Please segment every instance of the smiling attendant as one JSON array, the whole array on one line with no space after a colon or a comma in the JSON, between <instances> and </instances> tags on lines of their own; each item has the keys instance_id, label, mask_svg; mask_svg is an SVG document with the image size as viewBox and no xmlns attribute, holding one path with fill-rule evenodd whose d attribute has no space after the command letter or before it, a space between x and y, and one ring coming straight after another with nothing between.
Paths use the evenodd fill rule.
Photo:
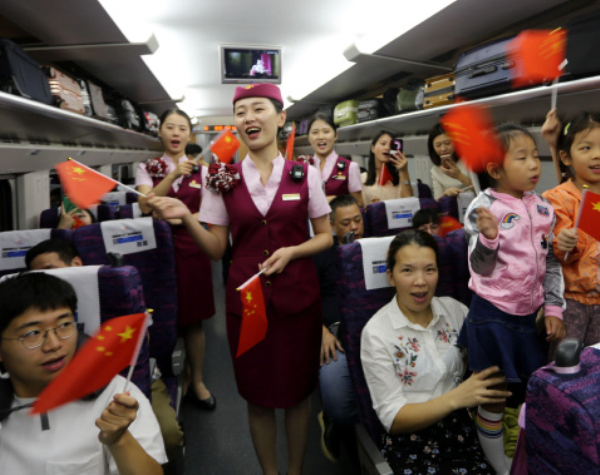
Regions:
<instances>
[{"instance_id":1,"label":"smiling attendant","mask_svg":"<svg viewBox=\"0 0 600 475\"><path fill-rule=\"evenodd\" d=\"M600 115L583 112L574 117L562 127L558 126L558 149L562 162L574 171L575 177L551 190L546 191L544 195L554 207L557 216L555 233L556 237L553 241L554 250L564 272L566 305L565 322L567 337L575 337L583 341L586 346L600 342L600 295L597 290L599 266L598 259L598 244L595 238L582 231L573 231L581 203L582 191L586 188L595 193L600 193Z\"/></svg>"},{"instance_id":2,"label":"smiling attendant","mask_svg":"<svg viewBox=\"0 0 600 475\"><path fill-rule=\"evenodd\" d=\"M413 197L413 191L408 170L408 160L403 152L392 152L391 147L394 137L391 132L385 131L381 131L374 138L371 143L368 165L368 172L362 174L363 185L362 196L365 205L380 201L409 197ZM388 170L392 176L393 180L380 187L378 183L383 164L385 164Z\"/></svg>"},{"instance_id":3,"label":"smiling attendant","mask_svg":"<svg viewBox=\"0 0 600 475\"><path fill-rule=\"evenodd\" d=\"M124 386L126 380L118 375L104 388L80 400L64 405L45 414L29 416L29 408L40 394L69 364L77 350L78 334L74 316L77 305L77 298L71 285L56 277L43 273L25 273L0 283L0 382L0 474L88 474L156 475L164 473L160 465L167 462L158 424L147 399L134 384L130 384L128 394L118 394Z\"/></svg>"},{"instance_id":4,"label":"smiling attendant","mask_svg":"<svg viewBox=\"0 0 600 475\"><path fill-rule=\"evenodd\" d=\"M464 305L449 297L434 297L438 280L438 246L435 238L426 232L409 230L397 235L390 245L387 261L387 273L390 284L396 291L394 298L371 318L363 329L361 337L361 361L375 410L387 433L381 443L384 455L395 474L424 473L494 474L479 445L472 420L467 408L484 403L501 403L510 393L492 388L505 382L497 367L486 368L462 382L465 369L463 352L456 347L457 338L468 310Z\"/></svg>"},{"instance_id":5,"label":"smiling attendant","mask_svg":"<svg viewBox=\"0 0 600 475\"><path fill-rule=\"evenodd\" d=\"M275 408L284 408L288 449L288 475L300 475L308 435L309 397L317 385L321 344L322 320L316 271L310 256L331 247L333 241L327 215L330 211L318 171L309 165L285 160L277 150L277 131L285 122L286 114L282 109L283 102L279 88L270 84L257 84L237 88L233 100L236 128L241 139L249 149L248 157L224 171L232 177L233 187L224 186L231 182L216 182L217 191L205 194L199 219L210 224L210 230L205 230L180 201L169 198L151 198L148 202L161 217L182 219L198 245L214 260L222 258L231 230L233 259L227 283L226 297L228 337L239 394L248 402L250 429L256 452L264 474L277 475ZM236 358L241 325L242 307L237 288L260 270L267 268L261 278L268 323L266 338ZM308 217L311 221L315 235L308 242Z\"/></svg>"},{"instance_id":6,"label":"smiling attendant","mask_svg":"<svg viewBox=\"0 0 600 475\"><path fill-rule=\"evenodd\" d=\"M186 353L186 368L190 378L190 386L187 390L187 398L202 410L213 410L216 406L216 400L203 383L203 370L205 351L205 336L202 322L215 314L212 278L212 266L210 260L196 245L190 234L180 220L167 220L172 227L177 275L178 303L178 327L183 331ZM136 174L136 187L141 193L175 197L184 202L197 217L204 194L208 169L193 162L184 153L191 136L192 126L189 116L179 109L172 109L164 112L161 116L159 134L164 150L164 155L160 158L152 159L139 165ZM140 207L145 214L151 211L144 198L139 198Z\"/></svg>"},{"instance_id":7,"label":"smiling attendant","mask_svg":"<svg viewBox=\"0 0 600 475\"><path fill-rule=\"evenodd\" d=\"M468 172L456 154L451 139L445 132L440 124L436 124L429 133L428 142L428 150L430 158L434 165L431 169L431 175L433 186L433 198L437 200L444 196L457 196L464 188L472 185L472 181L468 174Z\"/></svg>"},{"instance_id":8,"label":"smiling attendant","mask_svg":"<svg viewBox=\"0 0 600 475\"><path fill-rule=\"evenodd\" d=\"M540 179L541 165L536 144L528 130L518 125L508 123L497 127L497 134L504 147L505 155L501 164L491 163L487 165L487 172L496 183L495 188L489 188L478 195L468 208L465 217L465 230L469 236L469 264L471 272L469 287L474 292L468 316L457 343L468 349L469 368L476 373L495 364L504 371L509 387L515 396L511 402L512 408L523 402L527 381L533 371L547 363L545 347L537 338L536 319L539 310L543 306L547 342L560 341L566 333L562 319L564 304L564 285L561 266L553 254L552 239L556 213L549 202L533 191ZM480 440L487 457L499 475L508 473L509 469L505 459L502 431L503 404L479 406L477 423Z\"/></svg>"},{"instance_id":9,"label":"smiling attendant","mask_svg":"<svg viewBox=\"0 0 600 475\"><path fill-rule=\"evenodd\" d=\"M337 127L330 116L322 113L317 113L310 119L308 130L308 140L315 153L313 157L314 165L320 170L325 187L325 193L329 201L340 195L352 195L361 207L363 206L362 197L362 184L360 174L360 169L357 163L340 156L334 151L334 146L338 136Z\"/></svg>"}]
</instances>

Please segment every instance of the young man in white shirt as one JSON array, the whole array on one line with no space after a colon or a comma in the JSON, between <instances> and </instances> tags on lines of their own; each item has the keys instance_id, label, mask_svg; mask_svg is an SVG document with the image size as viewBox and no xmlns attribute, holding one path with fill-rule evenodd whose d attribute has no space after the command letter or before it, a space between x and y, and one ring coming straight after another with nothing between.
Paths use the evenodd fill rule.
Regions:
<instances>
[{"instance_id":1,"label":"young man in white shirt","mask_svg":"<svg viewBox=\"0 0 600 475\"><path fill-rule=\"evenodd\" d=\"M158 424L148 401L135 385L130 385L129 394L117 394L125 380L118 375L101 391L41 415L28 416L29 407L52 380L66 368L77 350L77 330L74 317L77 305L77 298L73 289L69 284L53 276L41 273L27 273L0 283L0 416L0 474L71 474L102 475L106 474L151 475L163 473L161 465L167 461Z\"/></svg>"}]
</instances>

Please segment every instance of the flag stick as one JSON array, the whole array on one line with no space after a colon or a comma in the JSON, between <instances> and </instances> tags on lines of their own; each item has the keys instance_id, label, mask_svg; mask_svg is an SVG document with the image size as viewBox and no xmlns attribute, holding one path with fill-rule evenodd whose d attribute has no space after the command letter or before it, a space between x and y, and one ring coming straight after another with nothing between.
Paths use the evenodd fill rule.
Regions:
<instances>
[{"instance_id":1,"label":"flag stick","mask_svg":"<svg viewBox=\"0 0 600 475\"><path fill-rule=\"evenodd\" d=\"M136 190L135 189L123 184L122 183L95 170L69 157L68 160L78 164L79 165L96 174L100 175L105 178L107 178L111 181L115 183L117 185L138 195L143 197L147 197L148 196Z\"/></svg>"},{"instance_id":2,"label":"flag stick","mask_svg":"<svg viewBox=\"0 0 600 475\"><path fill-rule=\"evenodd\" d=\"M469 170L469 175L471 179L472 183L472 186L474 190L476 195L477 195L482 191L478 177L473 171ZM466 189L469 187L465 188Z\"/></svg>"},{"instance_id":3,"label":"flag stick","mask_svg":"<svg viewBox=\"0 0 600 475\"><path fill-rule=\"evenodd\" d=\"M132 377L135 367L137 363L141 347L145 338L150 318L150 314L154 311L151 309L147 309L144 322L141 327L140 330L142 334L138 337L137 345L131 360L130 366L125 384L122 393L126 393Z\"/></svg>"},{"instance_id":4,"label":"flag stick","mask_svg":"<svg viewBox=\"0 0 600 475\"><path fill-rule=\"evenodd\" d=\"M588 186L587 185L583 185L584 189L581 196L581 202L578 214L576 221L575 226L572 230L576 233L579 226L581 216L582 212L585 202L587 191ZM569 252L567 252L564 257L564 261L566 261L569 255Z\"/></svg>"},{"instance_id":5,"label":"flag stick","mask_svg":"<svg viewBox=\"0 0 600 475\"><path fill-rule=\"evenodd\" d=\"M255 278L259 276L265 272L269 267L266 267L261 270L261 271L254 275L236 289L238 291L239 291Z\"/></svg>"},{"instance_id":6,"label":"flag stick","mask_svg":"<svg viewBox=\"0 0 600 475\"><path fill-rule=\"evenodd\" d=\"M551 96L551 107L550 111L556 109L557 103L557 94L558 90L557 87L555 87L558 83L559 78L556 78L553 82L553 86Z\"/></svg>"}]
</instances>

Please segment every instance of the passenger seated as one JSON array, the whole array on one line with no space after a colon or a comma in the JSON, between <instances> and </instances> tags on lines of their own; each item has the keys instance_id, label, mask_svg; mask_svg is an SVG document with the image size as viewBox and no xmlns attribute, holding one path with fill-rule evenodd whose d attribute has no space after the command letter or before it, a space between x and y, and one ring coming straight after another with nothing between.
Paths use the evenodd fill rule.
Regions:
<instances>
[{"instance_id":1,"label":"passenger seated","mask_svg":"<svg viewBox=\"0 0 600 475\"><path fill-rule=\"evenodd\" d=\"M384 456L395 474L426 473L495 474L480 447L475 427L467 408L482 404L503 402L511 393L488 388L506 381L496 366L488 368L462 382L465 366L463 355L456 345L457 337L469 309L451 297L434 297L438 279L438 246L434 237L422 231L409 230L399 234L390 245L387 262L387 273L390 284L397 290L394 298L371 318L364 328L361 337L361 361L375 411L387 432L382 443Z\"/></svg>"},{"instance_id":2,"label":"passenger seated","mask_svg":"<svg viewBox=\"0 0 600 475\"><path fill-rule=\"evenodd\" d=\"M416 212L413 218L413 229L427 232L433 235L441 236L441 227L439 221L439 217L437 211L434 209L421 209Z\"/></svg>"},{"instance_id":3,"label":"passenger seated","mask_svg":"<svg viewBox=\"0 0 600 475\"><path fill-rule=\"evenodd\" d=\"M61 206L58 225L55 227L58 229L74 229L83 225L88 225L97 221L93 213L88 210L76 208L67 213L64 207L64 202ZM78 226L75 219L78 218Z\"/></svg>"},{"instance_id":4,"label":"passenger seated","mask_svg":"<svg viewBox=\"0 0 600 475\"><path fill-rule=\"evenodd\" d=\"M331 248L313 257L317 270L321 294L322 313L324 322L321 352L321 367L319 375L319 382L323 408L323 412L318 415L322 430L322 449L327 458L333 461L338 460L340 453L340 442L344 434L353 435L353 427L358 421L358 415L352 383L344 351L338 338L340 319L340 305L338 299L337 284L338 280L336 258L336 250L338 246L362 238L364 232L362 215L356 199L350 195L340 195L331 201L330 223L337 238Z\"/></svg>"},{"instance_id":5,"label":"passenger seated","mask_svg":"<svg viewBox=\"0 0 600 475\"><path fill-rule=\"evenodd\" d=\"M3 376L0 380L0 445L2 452L0 459L0 474L49 473L140 474L163 474L161 465L167 461L158 424L147 399L134 384L130 384L128 394L117 394L125 385L125 379L118 375L103 389L89 396L41 415L29 416L27 410L43 390L69 363L77 350L78 336L74 315L77 309L77 297L71 285L53 276L42 273L26 273L0 282L0 372Z\"/></svg>"},{"instance_id":6,"label":"passenger seated","mask_svg":"<svg viewBox=\"0 0 600 475\"><path fill-rule=\"evenodd\" d=\"M178 447L183 446L183 433L179 425L175 411L170 404L170 398L165 385L160 377L152 375L152 408L158 420L167 453L170 460L174 459ZM73 245L67 241L59 239L51 239L42 242L30 249L25 256L26 265L28 270L38 270L82 266L82 261Z\"/></svg>"}]
</instances>

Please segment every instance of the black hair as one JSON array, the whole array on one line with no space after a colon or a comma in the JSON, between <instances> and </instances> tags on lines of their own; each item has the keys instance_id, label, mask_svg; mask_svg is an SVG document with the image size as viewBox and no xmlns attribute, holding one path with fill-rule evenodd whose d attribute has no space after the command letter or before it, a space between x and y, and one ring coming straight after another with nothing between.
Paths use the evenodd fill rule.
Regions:
<instances>
[{"instance_id":1,"label":"black hair","mask_svg":"<svg viewBox=\"0 0 600 475\"><path fill-rule=\"evenodd\" d=\"M50 253L57 253L60 260L69 266L74 258L78 256L78 253L75 247L68 241L54 238L41 242L27 251L25 258L26 268L30 269L32 261L41 254Z\"/></svg>"},{"instance_id":2,"label":"black hair","mask_svg":"<svg viewBox=\"0 0 600 475\"><path fill-rule=\"evenodd\" d=\"M558 138L557 149L571 157L571 150L577 134L587 131L590 131L595 128L600 128L600 113L582 112L575 116L568 122L564 125Z\"/></svg>"},{"instance_id":3,"label":"black hair","mask_svg":"<svg viewBox=\"0 0 600 475\"><path fill-rule=\"evenodd\" d=\"M427 247L432 249L435 253L436 265L439 265L439 247L435 238L430 234L424 231L409 229L398 234L392 241L388 250L387 263L387 267L390 272L392 272L396 264L396 256L398 251L403 247L409 245L416 245L420 247Z\"/></svg>"},{"instance_id":4,"label":"black hair","mask_svg":"<svg viewBox=\"0 0 600 475\"><path fill-rule=\"evenodd\" d=\"M176 108L171 108L166 110L161 114L160 119L160 124L159 128L162 128L162 126L166 120L170 115L175 114L185 118L187 120L190 130L190 134L192 133L193 125L191 119L187 113L180 109Z\"/></svg>"},{"instance_id":5,"label":"black hair","mask_svg":"<svg viewBox=\"0 0 600 475\"><path fill-rule=\"evenodd\" d=\"M12 321L30 309L34 309L44 312L68 307L74 315L77 309L77 296L71 284L52 275L41 272L25 272L0 283L0 320L0 335L5 331Z\"/></svg>"},{"instance_id":6,"label":"black hair","mask_svg":"<svg viewBox=\"0 0 600 475\"><path fill-rule=\"evenodd\" d=\"M335 133L339 127L334 123L332 116L328 114L322 112L318 112L313 115L309 121L307 130L309 134L313 123L319 120L323 121L329 125Z\"/></svg>"},{"instance_id":7,"label":"black hair","mask_svg":"<svg viewBox=\"0 0 600 475\"><path fill-rule=\"evenodd\" d=\"M371 148L375 145L382 136L387 135L394 141L395 137L393 133L386 130L382 130L375 136L371 143L369 159L368 164L368 168L367 177L364 186L371 186L375 185L377 180L377 176L375 164L375 156ZM400 180L399 177L399 173L398 169L394 166L387 166L388 170L392 176L393 180L393 185L398 186Z\"/></svg>"},{"instance_id":8,"label":"black hair","mask_svg":"<svg viewBox=\"0 0 600 475\"><path fill-rule=\"evenodd\" d=\"M188 143L186 146L185 150L185 154L195 156L203 152L201 151L203 150L201 146L195 143Z\"/></svg>"},{"instance_id":9,"label":"black hair","mask_svg":"<svg viewBox=\"0 0 600 475\"><path fill-rule=\"evenodd\" d=\"M340 195L335 198L329 203L331 209L330 216L330 220L335 220L335 214L337 209L342 207L346 207L350 206L355 205L359 207L357 200L351 195Z\"/></svg>"},{"instance_id":10,"label":"black hair","mask_svg":"<svg viewBox=\"0 0 600 475\"><path fill-rule=\"evenodd\" d=\"M441 159L435 150L433 143L436 138L441 135L447 135L446 131L445 131L440 123L436 123L432 128L429 133L427 142L429 157L433 164L437 166L441 166ZM458 162L458 157L455 150L452 157L454 162Z\"/></svg>"},{"instance_id":11,"label":"black hair","mask_svg":"<svg viewBox=\"0 0 600 475\"><path fill-rule=\"evenodd\" d=\"M434 209L430 208L428 209L420 209L413 217L413 229L417 229L421 226L430 224L431 223L435 224L439 224L439 219L438 212Z\"/></svg>"}]
</instances>

